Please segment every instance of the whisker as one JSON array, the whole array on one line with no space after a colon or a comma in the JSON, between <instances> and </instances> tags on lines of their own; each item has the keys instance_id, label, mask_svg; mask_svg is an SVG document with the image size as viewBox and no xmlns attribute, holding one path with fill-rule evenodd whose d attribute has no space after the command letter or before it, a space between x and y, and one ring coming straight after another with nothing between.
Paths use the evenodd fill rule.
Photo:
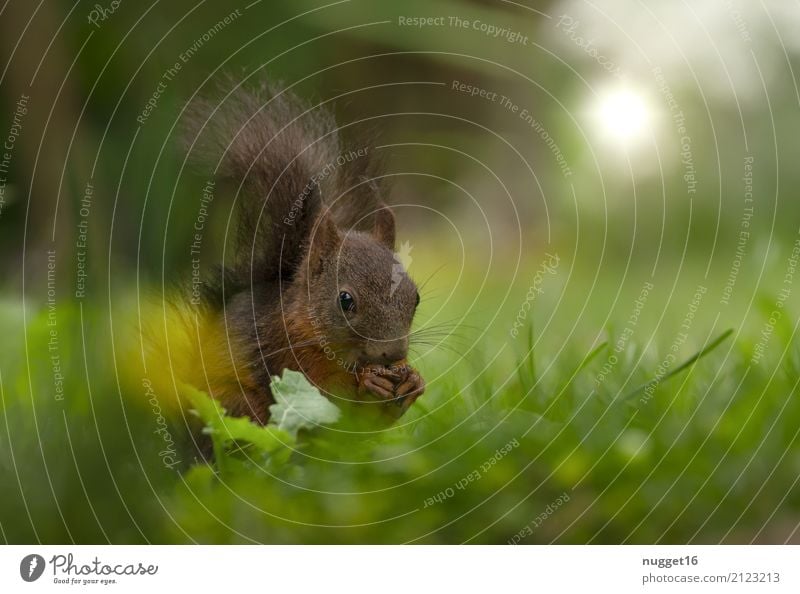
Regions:
<instances>
[{"instance_id":1,"label":"whisker","mask_svg":"<svg viewBox=\"0 0 800 594\"><path fill-rule=\"evenodd\" d=\"M440 266L429 275L425 281L418 285L418 286L421 293L433 277L446 267L446 264L443 264Z\"/></svg>"},{"instance_id":2,"label":"whisker","mask_svg":"<svg viewBox=\"0 0 800 594\"><path fill-rule=\"evenodd\" d=\"M447 344L453 346L469 346L473 343L470 341L459 339L451 340L449 339L453 337L447 337L443 338L415 338L409 342L416 345L421 344L433 345L440 344ZM455 343L454 345L450 343Z\"/></svg>"},{"instance_id":3,"label":"whisker","mask_svg":"<svg viewBox=\"0 0 800 594\"><path fill-rule=\"evenodd\" d=\"M422 353L418 346L420 345L415 345L409 348L410 351L413 350L419 355L426 354L432 351L441 350L449 352L460 357L464 356L463 352L451 346L441 343L436 344L423 344L422 346L427 346L426 353Z\"/></svg>"},{"instance_id":4,"label":"whisker","mask_svg":"<svg viewBox=\"0 0 800 594\"><path fill-rule=\"evenodd\" d=\"M458 329L453 328L449 330L428 329L421 331L412 332L409 336L412 339L416 338L423 339L439 338L442 339L450 337L463 340L467 340L469 339L468 335L463 333L460 328Z\"/></svg>"},{"instance_id":5,"label":"whisker","mask_svg":"<svg viewBox=\"0 0 800 594\"><path fill-rule=\"evenodd\" d=\"M455 342L461 343L470 342L465 337L461 337L454 335L444 335L440 336L418 336L410 337L410 342L415 343L422 343Z\"/></svg>"}]
</instances>

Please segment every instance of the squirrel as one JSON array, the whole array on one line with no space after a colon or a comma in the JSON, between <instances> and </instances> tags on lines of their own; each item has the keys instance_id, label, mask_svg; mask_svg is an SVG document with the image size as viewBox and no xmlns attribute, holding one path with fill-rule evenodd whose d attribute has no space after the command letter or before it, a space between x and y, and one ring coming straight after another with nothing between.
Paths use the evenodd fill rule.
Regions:
<instances>
[{"instance_id":1,"label":"squirrel","mask_svg":"<svg viewBox=\"0 0 800 594\"><path fill-rule=\"evenodd\" d=\"M201 98L188 105L183 141L190 158L203 168L216 167L216 176L236 185L237 221L232 256L204 280L199 315L184 317L202 320L194 331L196 352L188 356L195 373L201 364L209 393L233 416L245 416L266 425L273 402L269 380L286 369L299 371L329 399L365 410L365 404L390 423L402 416L425 390L425 381L407 361L410 330L420 298L417 286L395 256L395 217L383 200L385 194L380 165L366 149L343 154L334 118L324 109L311 107L298 97L267 82L249 90L238 85L219 102Z\"/></svg>"}]
</instances>

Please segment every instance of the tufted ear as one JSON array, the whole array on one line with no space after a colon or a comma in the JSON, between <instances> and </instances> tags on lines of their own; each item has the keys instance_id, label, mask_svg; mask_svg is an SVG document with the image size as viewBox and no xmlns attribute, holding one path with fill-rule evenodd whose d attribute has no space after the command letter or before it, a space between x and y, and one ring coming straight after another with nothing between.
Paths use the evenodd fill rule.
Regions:
<instances>
[{"instance_id":1,"label":"tufted ear","mask_svg":"<svg viewBox=\"0 0 800 594\"><path fill-rule=\"evenodd\" d=\"M330 212L325 212L317 218L317 222L311 235L309 253L309 268L313 274L317 274L323 270L325 263L337 259L342 238Z\"/></svg>"},{"instance_id":2,"label":"tufted ear","mask_svg":"<svg viewBox=\"0 0 800 594\"><path fill-rule=\"evenodd\" d=\"M375 214L375 219L372 234L375 239L393 251L395 248L395 218L390 208L385 205L381 205Z\"/></svg>"}]
</instances>

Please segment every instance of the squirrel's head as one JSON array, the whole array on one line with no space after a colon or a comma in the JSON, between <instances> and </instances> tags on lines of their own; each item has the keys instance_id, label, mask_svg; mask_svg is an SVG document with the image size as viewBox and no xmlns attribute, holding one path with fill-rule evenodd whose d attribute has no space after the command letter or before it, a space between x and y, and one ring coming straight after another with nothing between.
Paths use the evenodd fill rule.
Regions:
<instances>
[{"instance_id":1,"label":"squirrel's head","mask_svg":"<svg viewBox=\"0 0 800 594\"><path fill-rule=\"evenodd\" d=\"M308 293L309 311L316 335L341 360L355 365L377 364L388 365L407 358L410 328L419 300L418 289L395 254L395 225L393 213L386 206L376 211L373 229L369 232L353 231L344 232L337 227L330 214L324 214L317 221L310 238L303 282L304 288Z\"/></svg>"}]
</instances>

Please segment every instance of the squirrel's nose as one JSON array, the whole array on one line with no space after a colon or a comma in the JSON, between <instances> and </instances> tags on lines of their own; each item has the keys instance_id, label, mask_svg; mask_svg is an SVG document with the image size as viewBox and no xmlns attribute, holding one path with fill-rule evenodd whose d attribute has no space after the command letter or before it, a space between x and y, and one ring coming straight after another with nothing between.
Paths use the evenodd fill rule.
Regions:
<instances>
[{"instance_id":1,"label":"squirrel's nose","mask_svg":"<svg viewBox=\"0 0 800 594\"><path fill-rule=\"evenodd\" d=\"M406 345L406 341L385 342L375 344L368 354L371 362L383 365L390 365L406 358L407 350Z\"/></svg>"},{"instance_id":2,"label":"squirrel's nose","mask_svg":"<svg viewBox=\"0 0 800 594\"><path fill-rule=\"evenodd\" d=\"M390 351L381 353L381 359L380 363L384 365L389 365L398 362L404 358L403 354L399 351Z\"/></svg>"}]
</instances>

